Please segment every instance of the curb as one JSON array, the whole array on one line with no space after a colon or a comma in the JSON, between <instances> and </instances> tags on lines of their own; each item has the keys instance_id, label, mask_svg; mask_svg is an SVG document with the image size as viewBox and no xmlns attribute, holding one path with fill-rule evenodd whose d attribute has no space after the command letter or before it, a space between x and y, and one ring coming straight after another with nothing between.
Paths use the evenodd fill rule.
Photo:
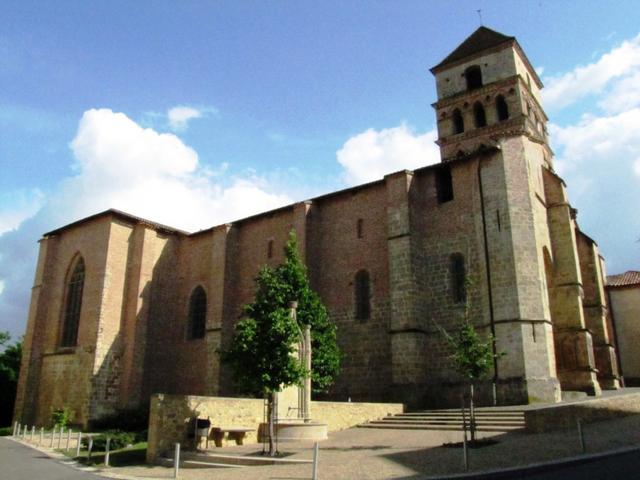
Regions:
<instances>
[{"instance_id":1,"label":"curb","mask_svg":"<svg viewBox=\"0 0 640 480\"><path fill-rule=\"evenodd\" d=\"M467 479L479 480L508 479L515 478L514 473L520 476L524 474L541 473L573 465L590 463L604 458L622 455L633 452L640 452L640 446L633 446L591 454L586 454L545 462L532 463L518 467L511 467L502 469L488 470L451 475L429 476L419 477L423 480L448 480Z\"/></svg>"}]
</instances>

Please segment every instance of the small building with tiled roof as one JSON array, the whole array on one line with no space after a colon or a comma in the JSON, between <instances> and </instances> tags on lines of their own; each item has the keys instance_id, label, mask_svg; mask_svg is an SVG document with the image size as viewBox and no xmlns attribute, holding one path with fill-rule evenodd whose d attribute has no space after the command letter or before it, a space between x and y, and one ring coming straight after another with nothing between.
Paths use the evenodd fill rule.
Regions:
<instances>
[{"instance_id":1,"label":"small building with tiled roof","mask_svg":"<svg viewBox=\"0 0 640 480\"><path fill-rule=\"evenodd\" d=\"M606 288L608 296L612 319L617 338L620 369L626 386L640 386L640 350L638 346L640 342L640 271L631 270L620 274L608 275Z\"/></svg>"}]
</instances>

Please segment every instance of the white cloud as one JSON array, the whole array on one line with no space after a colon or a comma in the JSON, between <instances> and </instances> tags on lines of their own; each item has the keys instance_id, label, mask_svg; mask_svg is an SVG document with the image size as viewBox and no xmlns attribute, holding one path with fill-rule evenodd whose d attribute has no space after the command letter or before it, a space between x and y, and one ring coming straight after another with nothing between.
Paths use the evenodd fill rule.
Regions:
<instances>
[{"instance_id":1,"label":"white cloud","mask_svg":"<svg viewBox=\"0 0 640 480\"><path fill-rule=\"evenodd\" d=\"M404 124L397 127L379 130L369 129L348 139L343 146L337 153L338 162L344 167L344 180L349 184L357 184L381 178L386 174L403 169L412 169L440 162L439 148L434 144L438 132L432 130L422 134L416 134Z\"/></svg>"},{"instance_id":2,"label":"white cloud","mask_svg":"<svg viewBox=\"0 0 640 480\"><path fill-rule=\"evenodd\" d=\"M202 117L203 113L202 111L192 107L184 106L177 106L168 110L167 115L170 128L175 131L180 131L186 129L188 122L193 119Z\"/></svg>"},{"instance_id":3,"label":"white cloud","mask_svg":"<svg viewBox=\"0 0 640 480\"><path fill-rule=\"evenodd\" d=\"M286 195L269 192L269 185L257 176L251 175L247 178L219 178L214 170L202 168L199 164L197 153L173 134L157 132L149 128L143 128L123 114L106 109L86 111L81 120L77 133L70 145L76 159L74 167L77 174L65 180L49 202L48 212L56 218L56 223L62 223L110 208L117 208L156 221L187 230L203 228L280 206L290 201ZM226 199L242 191L242 200L229 205ZM228 165L222 164L220 168L223 172ZM54 212L64 212L64 218Z\"/></svg>"},{"instance_id":4,"label":"white cloud","mask_svg":"<svg viewBox=\"0 0 640 480\"><path fill-rule=\"evenodd\" d=\"M614 83L609 91L603 99L598 102L598 106L608 113L618 113L635 107L640 106L640 68L634 72L633 71L627 76Z\"/></svg>"},{"instance_id":5,"label":"white cloud","mask_svg":"<svg viewBox=\"0 0 640 480\"><path fill-rule=\"evenodd\" d=\"M63 180L46 199L35 194L31 196L45 203L32 218L26 218L26 213L4 223L14 228L0 235L0 282L4 287L0 300L1 330L10 330L15 337L22 333L26 319L31 284L37 256L37 240L44 232L89 215L111 208L116 208L150 220L191 231L212 226L278 207L291 202L286 193L276 192L268 181L252 172L241 176L224 173L228 167L225 163L214 169L203 168L199 163L197 153L174 135L142 127L123 114L106 109L86 111L79 123L77 133L70 146L74 156L73 175ZM29 195L25 192L25 205L29 205Z\"/></svg>"},{"instance_id":6,"label":"white cloud","mask_svg":"<svg viewBox=\"0 0 640 480\"><path fill-rule=\"evenodd\" d=\"M640 230L640 215L636 212L640 201L640 137L635 133L640 122L640 108L634 108L617 114L605 116L586 115L576 124L565 126L554 125L552 130L554 147L559 154L555 164L567 183L571 202L579 211L578 221L583 229L598 241L608 263L610 271L614 273L636 267L640 259L640 249L636 241Z\"/></svg>"},{"instance_id":7,"label":"white cloud","mask_svg":"<svg viewBox=\"0 0 640 480\"><path fill-rule=\"evenodd\" d=\"M557 109L567 106L588 95L601 93L612 80L632 74L640 68L640 34L631 39L624 41L620 46L616 47L609 52L601 56L597 61L585 66L579 66L564 74L545 78L546 88L542 91L546 107L550 109Z\"/></svg>"},{"instance_id":8,"label":"white cloud","mask_svg":"<svg viewBox=\"0 0 640 480\"><path fill-rule=\"evenodd\" d=\"M32 216L41 208L44 203L45 197L42 191L38 189L20 189L11 192L0 194L0 235L8 231L16 229L23 221Z\"/></svg>"},{"instance_id":9,"label":"white cloud","mask_svg":"<svg viewBox=\"0 0 640 480\"><path fill-rule=\"evenodd\" d=\"M562 127L555 125L551 129L554 142L561 150L560 160L566 169L583 168L586 164L593 168L594 162L603 162L610 167L620 168L624 166L630 167L632 161L640 156L640 137L637 133L637 128L640 123L640 108L634 108L615 115L600 117L586 114L577 124ZM589 174L589 168L584 172Z\"/></svg>"}]
</instances>

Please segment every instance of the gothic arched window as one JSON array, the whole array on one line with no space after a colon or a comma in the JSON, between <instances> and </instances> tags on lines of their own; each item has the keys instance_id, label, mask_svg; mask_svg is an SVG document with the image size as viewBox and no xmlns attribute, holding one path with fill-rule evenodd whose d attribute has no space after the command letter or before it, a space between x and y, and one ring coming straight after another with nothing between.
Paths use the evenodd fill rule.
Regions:
<instances>
[{"instance_id":1,"label":"gothic arched window","mask_svg":"<svg viewBox=\"0 0 640 480\"><path fill-rule=\"evenodd\" d=\"M459 134L464 132L464 122L463 117L460 110L459 109L455 109L452 116L453 122L453 130L454 134Z\"/></svg>"},{"instance_id":2,"label":"gothic arched window","mask_svg":"<svg viewBox=\"0 0 640 480\"><path fill-rule=\"evenodd\" d=\"M355 277L355 291L356 313L356 319L363 321L369 319L371 314L370 297L370 278L369 273L365 270L359 270Z\"/></svg>"},{"instance_id":3,"label":"gothic arched window","mask_svg":"<svg viewBox=\"0 0 640 480\"><path fill-rule=\"evenodd\" d=\"M473 107L474 119L475 126L478 128L487 126L486 116L484 108L480 102L476 102Z\"/></svg>"},{"instance_id":4,"label":"gothic arched window","mask_svg":"<svg viewBox=\"0 0 640 480\"><path fill-rule=\"evenodd\" d=\"M468 67L465 71L465 76L467 85L467 89L470 90L476 89L482 87L483 83L482 78L482 74L480 66L474 65L475 66Z\"/></svg>"},{"instance_id":5,"label":"gothic arched window","mask_svg":"<svg viewBox=\"0 0 640 480\"><path fill-rule=\"evenodd\" d=\"M464 256L459 253L453 253L450 258L451 291L452 291L453 300L457 303L461 303L466 301L466 272Z\"/></svg>"},{"instance_id":6,"label":"gothic arched window","mask_svg":"<svg viewBox=\"0 0 640 480\"><path fill-rule=\"evenodd\" d=\"M82 303L83 290L85 275L85 265L82 257L78 256L72 263L66 286L64 320L61 339L60 340L60 346L67 347L72 347L77 345L77 339Z\"/></svg>"},{"instance_id":7,"label":"gothic arched window","mask_svg":"<svg viewBox=\"0 0 640 480\"><path fill-rule=\"evenodd\" d=\"M188 329L188 339L199 339L204 338L205 334L206 321L207 303L206 293L202 287L198 286L193 291L190 298L189 308Z\"/></svg>"},{"instance_id":8,"label":"gothic arched window","mask_svg":"<svg viewBox=\"0 0 640 480\"><path fill-rule=\"evenodd\" d=\"M496 99L496 107L498 119L500 121L504 121L508 119L509 115L508 106L505 99L503 95L499 95Z\"/></svg>"}]
</instances>

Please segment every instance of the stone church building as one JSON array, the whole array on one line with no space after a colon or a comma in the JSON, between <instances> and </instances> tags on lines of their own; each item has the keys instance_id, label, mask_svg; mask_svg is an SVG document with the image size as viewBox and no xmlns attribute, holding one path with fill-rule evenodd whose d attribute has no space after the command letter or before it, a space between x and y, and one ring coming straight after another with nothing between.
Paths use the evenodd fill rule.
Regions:
<instances>
[{"instance_id":1,"label":"stone church building","mask_svg":"<svg viewBox=\"0 0 640 480\"><path fill-rule=\"evenodd\" d=\"M438 325L451 330L463 320L467 303L472 321L481 332L494 334L500 356L480 393L488 403L493 396L501 405L559 401L562 391L582 391L593 395L619 386L616 355L604 287L604 263L595 242L580 230L563 181L555 172L540 95L541 81L516 39L481 26L432 70L437 86L436 114L441 163L410 171L399 171L372 182L191 234L111 209L43 234L32 294L14 418L30 424L46 422L52 409L70 406L77 422L83 424L120 409L143 405L154 392L233 396L233 383L217 352L229 344L243 304L253 300L254 278L260 266L280 264L290 229L295 230L313 288L318 292L338 327L338 340L343 356L341 374L325 398L360 401L401 401L413 407L458 404L462 381L452 370L448 352Z\"/></svg>"}]
</instances>

